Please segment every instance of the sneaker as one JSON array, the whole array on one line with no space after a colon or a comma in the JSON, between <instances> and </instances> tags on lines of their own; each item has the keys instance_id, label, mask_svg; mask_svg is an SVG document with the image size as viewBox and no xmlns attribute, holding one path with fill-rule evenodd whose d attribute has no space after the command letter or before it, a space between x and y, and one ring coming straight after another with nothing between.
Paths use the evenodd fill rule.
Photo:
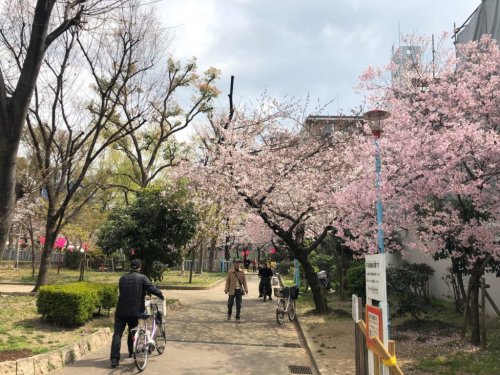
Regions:
<instances>
[{"instance_id":1,"label":"sneaker","mask_svg":"<svg viewBox=\"0 0 500 375\"><path fill-rule=\"evenodd\" d=\"M231 320L231 314L228 314L227 316L227 320Z\"/></svg>"},{"instance_id":2,"label":"sneaker","mask_svg":"<svg viewBox=\"0 0 500 375\"><path fill-rule=\"evenodd\" d=\"M260 293L259 295L258 299L259 298L263 297L262 293L261 295Z\"/></svg>"},{"instance_id":3,"label":"sneaker","mask_svg":"<svg viewBox=\"0 0 500 375\"><path fill-rule=\"evenodd\" d=\"M111 362L111 368L115 368L119 365L119 361L116 359L112 359Z\"/></svg>"},{"instance_id":4,"label":"sneaker","mask_svg":"<svg viewBox=\"0 0 500 375\"><path fill-rule=\"evenodd\" d=\"M270 297L269 296L269 301L270 301L274 300Z\"/></svg>"},{"instance_id":5,"label":"sneaker","mask_svg":"<svg viewBox=\"0 0 500 375\"><path fill-rule=\"evenodd\" d=\"M133 358L133 353L129 353L128 359L129 358Z\"/></svg>"},{"instance_id":6,"label":"sneaker","mask_svg":"<svg viewBox=\"0 0 500 375\"><path fill-rule=\"evenodd\" d=\"M236 323L241 323L240 319L238 316L236 319Z\"/></svg>"}]
</instances>

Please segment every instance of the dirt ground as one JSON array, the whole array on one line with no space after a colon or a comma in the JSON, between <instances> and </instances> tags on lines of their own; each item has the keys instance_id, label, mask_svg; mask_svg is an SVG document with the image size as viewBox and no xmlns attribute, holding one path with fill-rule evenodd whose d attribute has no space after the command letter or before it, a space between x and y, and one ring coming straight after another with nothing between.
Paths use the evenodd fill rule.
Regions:
<instances>
[{"instance_id":1,"label":"dirt ground","mask_svg":"<svg viewBox=\"0 0 500 375\"><path fill-rule=\"evenodd\" d=\"M492 359L491 368L482 369L479 373L471 369L461 368L459 364L450 364L457 353L461 355L471 355L471 359L482 355L480 349L469 344L467 338L463 339L460 336L460 330L451 323L446 323L441 320L427 320L418 322L411 320L393 320L391 330L391 337L396 343L396 354L398 362L405 375L434 375L438 374L455 375L469 375L474 373L486 375L498 375L498 359ZM343 374L348 375L355 374L354 325L347 308L348 303L335 301L337 308L331 314L324 316L318 316L307 310L299 311L299 319L314 358L322 374L335 375ZM429 370L423 369L420 365L427 360L434 362ZM500 327L496 323L495 328Z\"/></svg>"},{"instance_id":2,"label":"dirt ground","mask_svg":"<svg viewBox=\"0 0 500 375\"><path fill-rule=\"evenodd\" d=\"M306 313L299 318L310 348L320 371L323 374L342 375L348 375L355 374L354 339L354 324L352 320L344 315L334 314L328 317L311 314Z\"/></svg>"}]
</instances>

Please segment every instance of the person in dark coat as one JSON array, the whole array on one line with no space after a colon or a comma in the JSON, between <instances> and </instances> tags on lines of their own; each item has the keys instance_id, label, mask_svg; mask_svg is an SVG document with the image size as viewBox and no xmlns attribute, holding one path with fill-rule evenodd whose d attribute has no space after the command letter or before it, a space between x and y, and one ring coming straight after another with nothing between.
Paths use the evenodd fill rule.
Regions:
<instances>
[{"instance_id":1,"label":"person in dark coat","mask_svg":"<svg viewBox=\"0 0 500 375\"><path fill-rule=\"evenodd\" d=\"M272 294L271 279L273 275L273 271L269 267L267 263L264 263L262 268L259 271L260 282L259 285L259 297L261 297L264 293L264 284L266 288L266 294L263 301L265 302L265 298L268 296L270 301L272 301Z\"/></svg>"},{"instance_id":2,"label":"person in dark coat","mask_svg":"<svg viewBox=\"0 0 500 375\"><path fill-rule=\"evenodd\" d=\"M138 314L144 312L145 308L145 299L146 293L155 295L162 300L164 299L162 292L144 275L140 273L141 263L138 259L131 260L131 269L129 273L121 277L119 281L119 296L115 314L114 331L111 348L111 367L114 368L118 366L120 358L121 339L126 325L128 325L128 337L127 341L128 347L129 357L133 356L133 340L131 330L138 326Z\"/></svg>"}]
</instances>

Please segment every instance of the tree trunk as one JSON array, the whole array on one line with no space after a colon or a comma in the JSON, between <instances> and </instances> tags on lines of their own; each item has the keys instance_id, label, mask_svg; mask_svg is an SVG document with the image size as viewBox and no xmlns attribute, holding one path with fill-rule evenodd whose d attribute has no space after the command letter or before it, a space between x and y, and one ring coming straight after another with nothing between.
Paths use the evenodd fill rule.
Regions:
<instances>
[{"instance_id":1,"label":"tree trunk","mask_svg":"<svg viewBox=\"0 0 500 375\"><path fill-rule=\"evenodd\" d=\"M12 222L15 204L16 165L16 161L19 142L12 144L9 141L9 137L2 131L0 134L0 215L0 249L1 256L0 260L3 259L6 243L8 239L10 228ZM0 124L0 128L9 126L6 124Z\"/></svg>"},{"instance_id":2,"label":"tree trunk","mask_svg":"<svg viewBox=\"0 0 500 375\"><path fill-rule=\"evenodd\" d=\"M476 264L471 273L470 282L472 286L471 290L470 305L471 340L471 344L478 346L481 344L480 333L480 325L479 302L479 297L480 283L481 273Z\"/></svg>"},{"instance_id":3,"label":"tree trunk","mask_svg":"<svg viewBox=\"0 0 500 375\"><path fill-rule=\"evenodd\" d=\"M21 136L32 95L43 59L46 51L47 33L49 23L55 0L40 0L36 3L31 32L25 58L15 90L8 100L4 90L0 90L0 212L0 251L4 249L13 216L15 199L16 169L17 155ZM3 86L3 76L2 81L0 86Z\"/></svg>"},{"instance_id":4,"label":"tree trunk","mask_svg":"<svg viewBox=\"0 0 500 375\"><path fill-rule=\"evenodd\" d=\"M197 264L196 274L200 274L199 275L203 274L203 262L205 255L206 248L205 245L205 239L202 239L202 241L200 241L200 251L198 259L198 266Z\"/></svg>"},{"instance_id":5,"label":"tree trunk","mask_svg":"<svg viewBox=\"0 0 500 375\"><path fill-rule=\"evenodd\" d=\"M215 270L215 266L216 254L217 250L216 247L217 241L216 243L216 238L212 238L211 240L209 252L209 257L208 262L209 260L209 265L208 267L211 272L214 272Z\"/></svg>"},{"instance_id":6,"label":"tree trunk","mask_svg":"<svg viewBox=\"0 0 500 375\"><path fill-rule=\"evenodd\" d=\"M306 279L310 287L312 292L315 305L315 312L321 314L329 312L329 309L324 291L319 282L317 275L308 259L308 257L304 249L296 249L289 246L292 251L300 263Z\"/></svg>"},{"instance_id":7,"label":"tree trunk","mask_svg":"<svg viewBox=\"0 0 500 375\"><path fill-rule=\"evenodd\" d=\"M185 274L184 267L185 269L185 257L182 253L181 258L180 267L180 271L179 276L184 276Z\"/></svg>"},{"instance_id":8,"label":"tree trunk","mask_svg":"<svg viewBox=\"0 0 500 375\"><path fill-rule=\"evenodd\" d=\"M35 287L33 291L37 292L40 286L47 285L47 277L50 264L50 258L55 241L57 236L56 225L55 221L48 217L46 225L46 236L45 242L43 247L43 251L41 255L39 271Z\"/></svg>"}]
</instances>

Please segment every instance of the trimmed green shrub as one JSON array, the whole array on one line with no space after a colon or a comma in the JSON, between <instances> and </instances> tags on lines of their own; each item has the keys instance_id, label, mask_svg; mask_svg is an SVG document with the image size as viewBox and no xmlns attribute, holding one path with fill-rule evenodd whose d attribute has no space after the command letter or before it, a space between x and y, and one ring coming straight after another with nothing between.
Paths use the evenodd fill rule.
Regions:
<instances>
[{"instance_id":1,"label":"trimmed green shrub","mask_svg":"<svg viewBox=\"0 0 500 375\"><path fill-rule=\"evenodd\" d=\"M111 308L116 306L118 299L118 291L117 286L113 285L105 284L91 284L96 287L99 301L98 308L99 306L99 313L101 308L108 310L108 315Z\"/></svg>"},{"instance_id":2,"label":"trimmed green shrub","mask_svg":"<svg viewBox=\"0 0 500 375\"><path fill-rule=\"evenodd\" d=\"M118 294L116 286L97 284L82 282L61 285L51 285L40 287L37 298L37 305L38 313L42 315L42 318L49 322L64 326L73 326L80 325L91 319L96 308L104 308L108 310L116 304Z\"/></svg>"},{"instance_id":3,"label":"trimmed green shrub","mask_svg":"<svg viewBox=\"0 0 500 375\"><path fill-rule=\"evenodd\" d=\"M356 294L358 297L362 297L363 301L367 300L366 299L366 289L365 268L365 264L355 265L350 267L347 271L346 276L346 280L348 289L352 294Z\"/></svg>"}]
</instances>

